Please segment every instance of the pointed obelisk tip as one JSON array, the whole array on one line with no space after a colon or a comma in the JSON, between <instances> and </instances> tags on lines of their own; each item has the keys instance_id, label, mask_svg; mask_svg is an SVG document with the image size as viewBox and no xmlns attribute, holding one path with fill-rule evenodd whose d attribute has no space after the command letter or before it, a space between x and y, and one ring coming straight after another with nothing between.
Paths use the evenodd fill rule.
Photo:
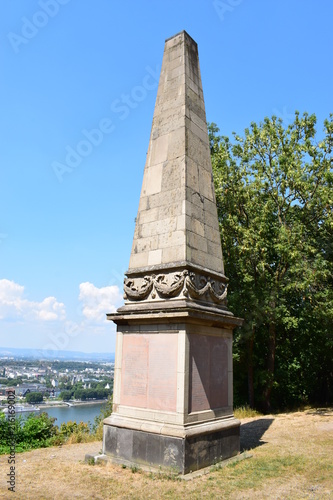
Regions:
<instances>
[{"instance_id":1,"label":"pointed obelisk tip","mask_svg":"<svg viewBox=\"0 0 333 500\"><path fill-rule=\"evenodd\" d=\"M172 40L177 37L182 37L184 40L187 39L193 43L197 46L197 44L193 38L184 30L180 32L179 32L172 36L166 39L165 42L166 43Z\"/></svg>"}]
</instances>

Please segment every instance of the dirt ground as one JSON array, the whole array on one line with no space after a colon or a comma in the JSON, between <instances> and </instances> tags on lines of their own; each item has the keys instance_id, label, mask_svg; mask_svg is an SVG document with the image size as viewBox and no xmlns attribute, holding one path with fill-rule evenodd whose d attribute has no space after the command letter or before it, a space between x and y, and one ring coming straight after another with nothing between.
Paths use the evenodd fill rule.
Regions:
<instances>
[{"instance_id":1,"label":"dirt ground","mask_svg":"<svg viewBox=\"0 0 333 500\"><path fill-rule=\"evenodd\" d=\"M324 409L243 419L241 427L241 451L250 450L251 458L223 468L214 467L212 471L193 480L185 481L162 475L143 472L109 464L105 465L90 465L84 462L85 453L101 452L101 442L70 445L37 450L16 455L16 485L15 494L8 491L6 482L9 469L7 456L0 456L0 498L35 499L158 499L162 498L179 499L223 498L240 499L254 498L285 499L312 499L333 498L333 409Z\"/></svg>"}]
</instances>

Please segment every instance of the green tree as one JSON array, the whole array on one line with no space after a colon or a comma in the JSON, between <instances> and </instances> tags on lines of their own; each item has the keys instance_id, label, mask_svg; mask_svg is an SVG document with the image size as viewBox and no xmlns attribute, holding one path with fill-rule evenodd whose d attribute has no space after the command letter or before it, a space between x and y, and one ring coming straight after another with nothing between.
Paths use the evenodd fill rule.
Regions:
<instances>
[{"instance_id":1,"label":"green tree","mask_svg":"<svg viewBox=\"0 0 333 500\"><path fill-rule=\"evenodd\" d=\"M21 377L19 377L15 379L5 379L5 380L4 384L11 387L14 386L12 387L19 385L23 383L23 381Z\"/></svg>"},{"instance_id":2,"label":"green tree","mask_svg":"<svg viewBox=\"0 0 333 500\"><path fill-rule=\"evenodd\" d=\"M39 403L43 401L43 394L40 392L31 392L26 395L26 401L29 403Z\"/></svg>"},{"instance_id":3,"label":"green tree","mask_svg":"<svg viewBox=\"0 0 333 500\"><path fill-rule=\"evenodd\" d=\"M74 393L74 398L78 400L82 400L83 395L84 391L84 389L76 389Z\"/></svg>"},{"instance_id":4,"label":"green tree","mask_svg":"<svg viewBox=\"0 0 333 500\"><path fill-rule=\"evenodd\" d=\"M70 380L69 376L66 376L62 377L59 383L59 387L60 389L69 390L72 388L72 384Z\"/></svg>"},{"instance_id":5,"label":"green tree","mask_svg":"<svg viewBox=\"0 0 333 500\"><path fill-rule=\"evenodd\" d=\"M73 394L73 392L69 390L64 390L66 391L62 391L59 396L63 401L68 401L72 398Z\"/></svg>"},{"instance_id":6,"label":"green tree","mask_svg":"<svg viewBox=\"0 0 333 500\"><path fill-rule=\"evenodd\" d=\"M209 126L213 169L226 272L230 280L229 306L234 313L245 318L243 327L235 333L235 390L241 403L247 397L251 406L259 406L266 411L270 411L272 403L276 406L314 399L329 400L333 396L332 377L333 370L331 357L332 343L333 296L332 289L332 191L333 177L332 172L333 116L324 122L324 136L320 141L316 136L316 117L305 113L301 118L296 111L294 122L285 129L281 120L273 116L258 125L253 122L243 138L235 134L233 144L228 138L218 136L218 129L214 123ZM314 374L321 373L322 394L316 393Z\"/></svg>"}]
</instances>

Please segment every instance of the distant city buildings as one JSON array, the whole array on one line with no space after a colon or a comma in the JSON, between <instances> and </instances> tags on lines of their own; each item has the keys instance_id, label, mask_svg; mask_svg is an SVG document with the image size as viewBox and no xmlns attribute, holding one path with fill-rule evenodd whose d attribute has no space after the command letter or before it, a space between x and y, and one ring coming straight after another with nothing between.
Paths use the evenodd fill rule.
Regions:
<instances>
[{"instance_id":1,"label":"distant city buildings","mask_svg":"<svg viewBox=\"0 0 333 500\"><path fill-rule=\"evenodd\" d=\"M111 389L112 387L109 382L113 379L114 373L114 363L61 362L47 361L43 366L32 363L25 360L17 360L3 356L0 360L0 400L6 399L9 390L13 390L18 398L24 398L29 392L41 392L44 396L58 397L61 391L81 384L82 389L90 389L94 383L103 384L104 389Z\"/></svg>"}]
</instances>

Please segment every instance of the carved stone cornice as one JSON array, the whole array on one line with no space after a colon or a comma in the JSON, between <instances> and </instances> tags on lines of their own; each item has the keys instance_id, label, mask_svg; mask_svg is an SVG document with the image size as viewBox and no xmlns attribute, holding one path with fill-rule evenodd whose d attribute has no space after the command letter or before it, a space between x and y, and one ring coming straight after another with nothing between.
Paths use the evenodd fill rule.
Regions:
<instances>
[{"instance_id":1,"label":"carved stone cornice","mask_svg":"<svg viewBox=\"0 0 333 500\"><path fill-rule=\"evenodd\" d=\"M161 299L184 298L212 303L224 306L226 305L227 291L227 283L220 279L204 274L187 270L167 272L157 274L148 274L143 276L126 278L124 280L124 299L130 302L147 301L157 299Z\"/></svg>"}]
</instances>

